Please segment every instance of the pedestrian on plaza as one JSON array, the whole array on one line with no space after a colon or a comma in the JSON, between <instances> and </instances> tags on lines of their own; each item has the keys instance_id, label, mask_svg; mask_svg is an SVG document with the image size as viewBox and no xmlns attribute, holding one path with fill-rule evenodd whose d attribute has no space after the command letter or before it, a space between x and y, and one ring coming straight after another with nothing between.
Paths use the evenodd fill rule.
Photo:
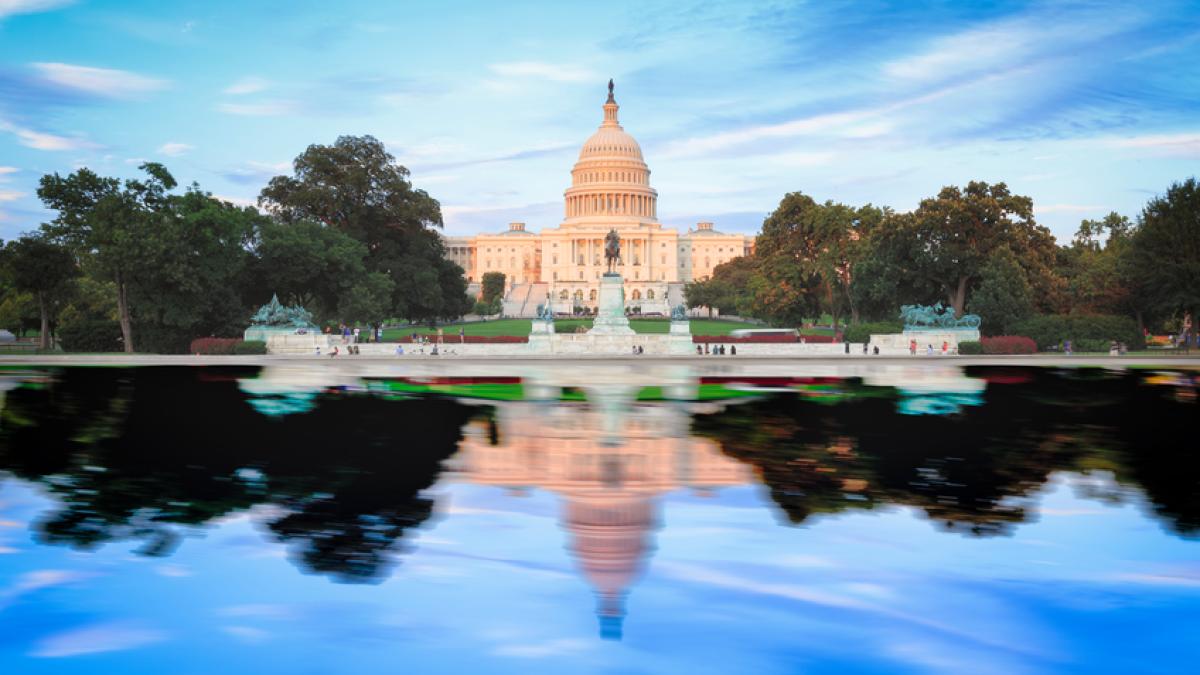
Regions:
<instances>
[{"instance_id":1,"label":"pedestrian on plaza","mask_svg":"<svg viewBox=\"0 0 1200 675\"><path fill-rule=\"evenodd\" d=\"M844 342L844 353L849 356L850 350L850 344L848 340Z\"/></svg>"},{"instance_id":2,"label":"pedestrian on plaza","mask_svg":"<svg viewBox=\"0 0 1200 675\"><path fill-rule=\"evenodd\" d=\"M736 345L731 345L730 348L730 354L731 356L735 356L737 352L736 349Z\"/></svg>"},{"instance_id":3,"label":"pedestrian on plaza","mask_svg":"<svg viewBox=\"0 0 1200 675\"><path fill-rule=\"evenodd\" d=\"M465 328L460 326L459 330L460 344L465 344Z\"/></svg>"},{"instance_id":4,"label":"pedestrian on plaza","mask_svg":"<svg viewBox=\"0 0 1200 675\"><path fill-rule=\"evenodd\" d=\"M863 344L862 351L863 355L868 355L868 343L864 342Z\"/></svg>"},{"instance_id":5,"label":"pedestrian on plaza","mask_svg":"<svg viewBox=\"0 0 1200 675\"><path fill-rule=\"evenodd\" d=\"M435 356L439 354L437 345L438 344L434 343L431 350L430 354Z\"/></svg>"},{"instance_id":6,"label":"pedestrian on plaza","mask_svg":"<svg viewBox=\"0 0 1200 675\"><path fill-rule=\"evenodd\" d=\"M704 343L704 354L707 355L710 353L709 345L706 341L706 343Z\"/></svg>"},{"instance_id":7,"label":"pedestrian on plaza","mask_svg":"<svg viewBox=\"0 0 1200 675\"><path fill-rule=\"evenodd\" d=\"M398 356L402 356L404 353L403 345L398 343L395 350L395 354Z\"/></svg>"},{"instance_id":8,"label":"pedestrian on plaza","mask_svg":"<svg viewBox=\"0 0 1200 675\"><path fill-rule=\"evenodd\" d=\"M1066 355L1072 355L1072 345L1071 340L1068 339L1064 341L1064 351Z\"/></svg>"},{"instance_id":9,"label":"pedestrian on plaza","mask_svg":"<svg viewBox=\"0 0 1200 675\"><path fill-rule=\"evenodd\" d=\"M879 348L877 345L873 347L873 354L875 355L879 355Z\"/></svg>"},{"instance_id":10,"label":"pedestrian on plaza","mask_svg":"<svg viewBox=\"0 0 1200 675\"><path fill-rule=\"evenodd\" d=\"M948 354L949 344L948 346L948 341L944 341L942 345L942 355L944 355Z\"/></svg>"},{"instance_id":11,"label":"pedestrian on plaza","mask_svg":"<svg viewBox=\"0 0 1200 675\"><path fill-rule=\"evenodd\" d=\"M701 345L696 345L696 350L698 355L703 355L703 351Z\"/></svg>"},{"instance_id":12,"label":"pedestrian on plaza","mask_svg":"<svg viewBox=\"0 0 1200 675\"><path fill-rule=\"evenodd\" d=\"M917 341L914 339L910 339L910 355L916 356L917 352Z\"/></svg>"},{"instance_id":13,"label":"pedestrian on plaza","mask_svg":"<svg viewBox=\"0 0 1200 675\"><path fill-rule=\"evenodd\" d=\"M353 343L358 345L360 336L360 328L356 326L353 330Z\"/></svg>"},{"instance_id":14,"label":"pedestrian on plaza","mask_svg":"<svg viewBox=\"0 0 1200 675\"><path fill-rule=\"evenodd\" d=\"M933 356L934 354L933 344L928 344L927 347L927 356Z\"/></svg>"},{"instance_id":15,"label":"pedestrian on plaza","mask_svg":"<svg viewBox=\"0 0 1200 675\"><path fill-rule=\"evenodd\" d=\"M339 349L337 345L335 345L330 353L330 358L332 358L336 357L339 353Z\"/></svg>"}]
</instances>

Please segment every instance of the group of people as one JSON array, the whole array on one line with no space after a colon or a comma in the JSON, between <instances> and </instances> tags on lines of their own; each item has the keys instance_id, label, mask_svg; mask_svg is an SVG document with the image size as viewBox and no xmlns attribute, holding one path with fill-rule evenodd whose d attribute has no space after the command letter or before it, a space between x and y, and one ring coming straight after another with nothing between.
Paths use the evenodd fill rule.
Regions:
<instances>
[{"instance_id":1,"label":"group of people","mask_svg":"<svg viewBox=\"0 0 1200 675\"><path fill-rule=\"evenodd\" d=\"M358 345L351 344L345 347L345 353L351 355L357 355L360 353ZM334 345L329 352L330 359L339 356L342 352L338 345ZM320 347L316 347L316 354L320 356L321 352Z\"/></svg>"},{"instance_id":2,"label":"group of people","mask_svg":"<svg viewBox=\"0 0 1200 675\"><path fill-rule=\"evenodd\" d=\"M933 343L927 344L925 352L927 356L933 356L939 353L944 356L952 353L952 349L948 341L943 341L939 352L935 350ZM914 356L918 354L918 344L916 340L912 339L909 344L910 355ZM878 346L875 352L878 355Z\"/></svg>"},{"instance_id":3,"label":"group of people","mask_svg":"<svg viewBox=\"0 0 1200 675\"><path fill-rule=\"evenodd\" d=\"M697 345L696 350L698 355L726 355L726 349L725 345L712 346L711 351L708 343L704 343L703 345ZM728 355L737 355L736 345L730 345Z\"/></svg>"}]
</instances>

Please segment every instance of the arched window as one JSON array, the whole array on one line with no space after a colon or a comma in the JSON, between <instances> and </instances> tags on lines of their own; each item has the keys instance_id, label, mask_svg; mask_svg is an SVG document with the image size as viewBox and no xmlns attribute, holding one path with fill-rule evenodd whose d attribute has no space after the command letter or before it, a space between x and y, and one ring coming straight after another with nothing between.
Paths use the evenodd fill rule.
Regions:
<instances>
[{"instance_id":1,"label":"arched window","mask_svg":"<svg viewBox=\"0 0 1200 675\"><path fill-rule=\"evenodd\" d=\"M597 292L595 289L591 289L589 295L589 300L592 301L596 301L597 297Z\"/></svg>"},{"instance_id":2,"label":"arched window","mask_svg":"<svg viewBox=\"0 0 1200 675\"><path fill-rule=\"evenodd\" d=\"M564 289L560 291L559 295L559 299L562 300L567 300L569 297L568 290Z\"/></svg>"},{"instance_id":3,"label":"arched window","mask_svg":"<svg viewBox=\"0 0 1200 675\"><path fill-rule=\"evenodd\" d=\"M651 300L655 299L655 294L653 290L654 289L651 289L647 291L647 299L651 299Z\"/></svg>"},{"instance_id":4,"label":"arched window","mask_svg":"<svg viewBox=\"0 0 1200 675\"><path fill-rule=\"evenodd\" d=\"M577 302L581 302L583 299L583 294L582 290L578 289L577 289L574 294L574 298Z\"/></svg>"},{"instance_id":5,"label":"arched window","mask_svg":"<svg viewBox=\"0 0 1200 675\"><path fill-rule=\"evenodd\" d=\"M641 295L640 290L635 289L632 293L632 296L631 296L633 300L639 300L641 299Z\"/></svg>"}]
</instances>

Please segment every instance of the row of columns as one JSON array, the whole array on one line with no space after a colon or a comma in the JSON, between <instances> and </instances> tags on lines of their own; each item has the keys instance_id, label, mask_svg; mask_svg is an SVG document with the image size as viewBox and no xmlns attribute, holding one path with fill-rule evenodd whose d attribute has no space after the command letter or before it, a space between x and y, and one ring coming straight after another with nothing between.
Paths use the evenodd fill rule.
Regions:
<instances>
[{"instance_id":1,"label":"row of columns","mask_svg":"<svg viewBox=\"0 0 1200 675\"><path fill-rule=\"evenodd\" d=\"M644 195L617 193L602 193L600 194L588 194L568 197L566 203L567 217L590 215L633 215L645 217L656 218L656 206L654 198Z\"/></svg>"},{"instance_id":2,"label":"row of columns","mask_svg":"<svg viewBox=\"0 0 1200 675\"><path fill-rule=\"evenodd\" d=\"M604 265L604 239L572 239L570 263L574 266L578 266L579 256L584 255L584 266ZM648 249L648 239L641 238L635 239L622 238L620 242L621 250L621 260L623 265L648 264L646 253ZM638 244L638 250L634 250L634 243Z\"/></svg>"}]
</instances>

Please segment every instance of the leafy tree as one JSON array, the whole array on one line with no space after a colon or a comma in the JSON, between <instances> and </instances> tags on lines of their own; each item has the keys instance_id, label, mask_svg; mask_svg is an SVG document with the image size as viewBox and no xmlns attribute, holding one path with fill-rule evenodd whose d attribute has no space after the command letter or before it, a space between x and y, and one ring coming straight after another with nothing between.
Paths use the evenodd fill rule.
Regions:
<instances>
[{"instance_id":1,"label":"leafy tree","mask_svg":"<svg viewBox=\"0 0 1200 675\"><path fill-rule=\"evenodd\" d=\"M1165 195L1154 198L1145 207L1140 217L1140 224L1131 241L1131 274L1143 291L1141 299L1148 307L1163 314L1183 315L1185 321L1195 318L1200 305L1200 186L1194 177L1183 182L1173 184Z\"/></svg>"},{"instance_id":2,"label":"leafy tree","mask_svg":"<svg viewBox=\"0 0 1200 675\"><path fill-rule=\"evenodd\" d=\"M726 313L736 313L746 315L752 313L752 298L749 291L750 282L757 270L757 259L751 256L739 256L715 267L711 278L701 281L685 284L685 298L690 308L708 307L710 316L714 307Z\"/></svg>"},{"instance_id":3,"label":"leafy tree","mask_svg":"<svg viewBox=\"0 0 1200 675\"><path fill-rule=\"evenodd\" d=\"M348 321L366 323L375 328L379 328L390 315L393 284L390 278L385 274L377 272L363 273L358 283L344 292L339 308L339 314Z\"/></svg>"},{"instance_id":4,"label":"leafy tree","mask_svg":"<svg viewBox=\"0 0 1200 675\"><path fill-rule=\"evenodd\" d=\"M482 290L480 299L484 302L490 304L503 297L506 280L506 276L501 272L493 272L485 272L482 278L481 284Z\"/></svg>"},{"instance_id":5,"label":"leafy tree","mask_svg":"<svg viewBox=\"0 0 1200 675\"><path fill-rule=\"evenodd\" d=\"M422 190L414 189L408 179L410 171L396 163L380 141L370 136L342 136L331 146L311 145L293 162L294 176L275 176L260 194L259 203L286 224L310 219L343 231L367 246L366 269L387 274L393 281L392 309L395 314L413 320L435 321L439 318L461 315L470 305L461 276L461 268L445 259L442 241L434 230L442 225L439 203Z\"/></svg>"},{"instance_id":6,"label":"leafy tree","mask_svg":"<svg viewBox=\"0 0 1200 675\"><path fill-rule=\"evenodd\" d=\"M185 352L191 340L198 336L241 334L251 309L242 292L252 268L253 257L249 247L257 223L264 218L252 208L237 206L214 198L193 185L182 195L170 196L154 230L142 242L143 266L131 273L130 295L135 325L139 327L143 351Z\"/></svg>"},{"instance_id":7,"label":"leafy tree","mask_svg":"<svg viewBox=\"0 0 1200 675\"><path fill-rule=\"evenodd\" d=\"M9 242L3 248L2 268L5 280L18 290L31 294L37 303L40 322L39 348L45 350L50 348L51 323L56 316L75 279L80 273L76 260L66 248L52 242L41 236L27 235Z\"/></svg>"},{"instance_id":8,"label":"leafy tree","mask_svg":"<svg viewBox=\"0 0 1200 675\"><path fill-rule=\"evenodd\" d=\"M55 174L43 176L37 193L46 207L58 211L54 221L43 226L48 236L69 246L79 255L91 258L100 273L113 281L125 352L134 352L133 321L130 294L133 277L148 266L147 249L152 247L167 208L168 192L176 186L176 181L160 163L146 163L139 166L147 175L146 180L126 180L123 185L118 179L99 176L87 168L79 169L65 178Z\"/></svg>"},{"instance_id":9,"label":"leafy tree","mask_svg":"<svg viewBox=\"0 0 1200 675\"><path fill-rule=\"evenodd\" d=\"M1053 267L1056 251L1051 233L1034 221L1032 199L1012 194L1004 183L970 182L965 189L945 186L936 197L924 199L913 213L895 216L879 229L871 271L885 283L893 284L912 294L907 301L927 302L941 296L961 315L965 310L969 292L979 283L984 266L998 248L1007 246L1017 258L1037 298L1051 298L1057 291Z\"/></svg>"},{"instance_id":10,"label":"leafy tree","mask_svg":"<svg viewBox=\"0 0 1200 675\"><path fill-rule=\"evenodd\" d=\"M365 262L367 247L344 232L311 220L284 222L265 219L258 225L257 264L262 287L278 295L285 304L300 304L321 317L331 316L340 306L343 298L367 275ZM388 304L390 309L391 299L389 286Z\"/></svg>"},{"instance_id":11,"label":"leafy tree","mask_svg":"<svg viewBox=\"0 0 1200 675\"><path fill-rule=\"evenodd\" d=\"M1011 335L1013 327L1032 313L1031 290L1016 256L1007 247L1000 247L981 269L979 287L971 296L969 311L981 315L983 332L988 335Z\"/></svg>"}]
</instances>

